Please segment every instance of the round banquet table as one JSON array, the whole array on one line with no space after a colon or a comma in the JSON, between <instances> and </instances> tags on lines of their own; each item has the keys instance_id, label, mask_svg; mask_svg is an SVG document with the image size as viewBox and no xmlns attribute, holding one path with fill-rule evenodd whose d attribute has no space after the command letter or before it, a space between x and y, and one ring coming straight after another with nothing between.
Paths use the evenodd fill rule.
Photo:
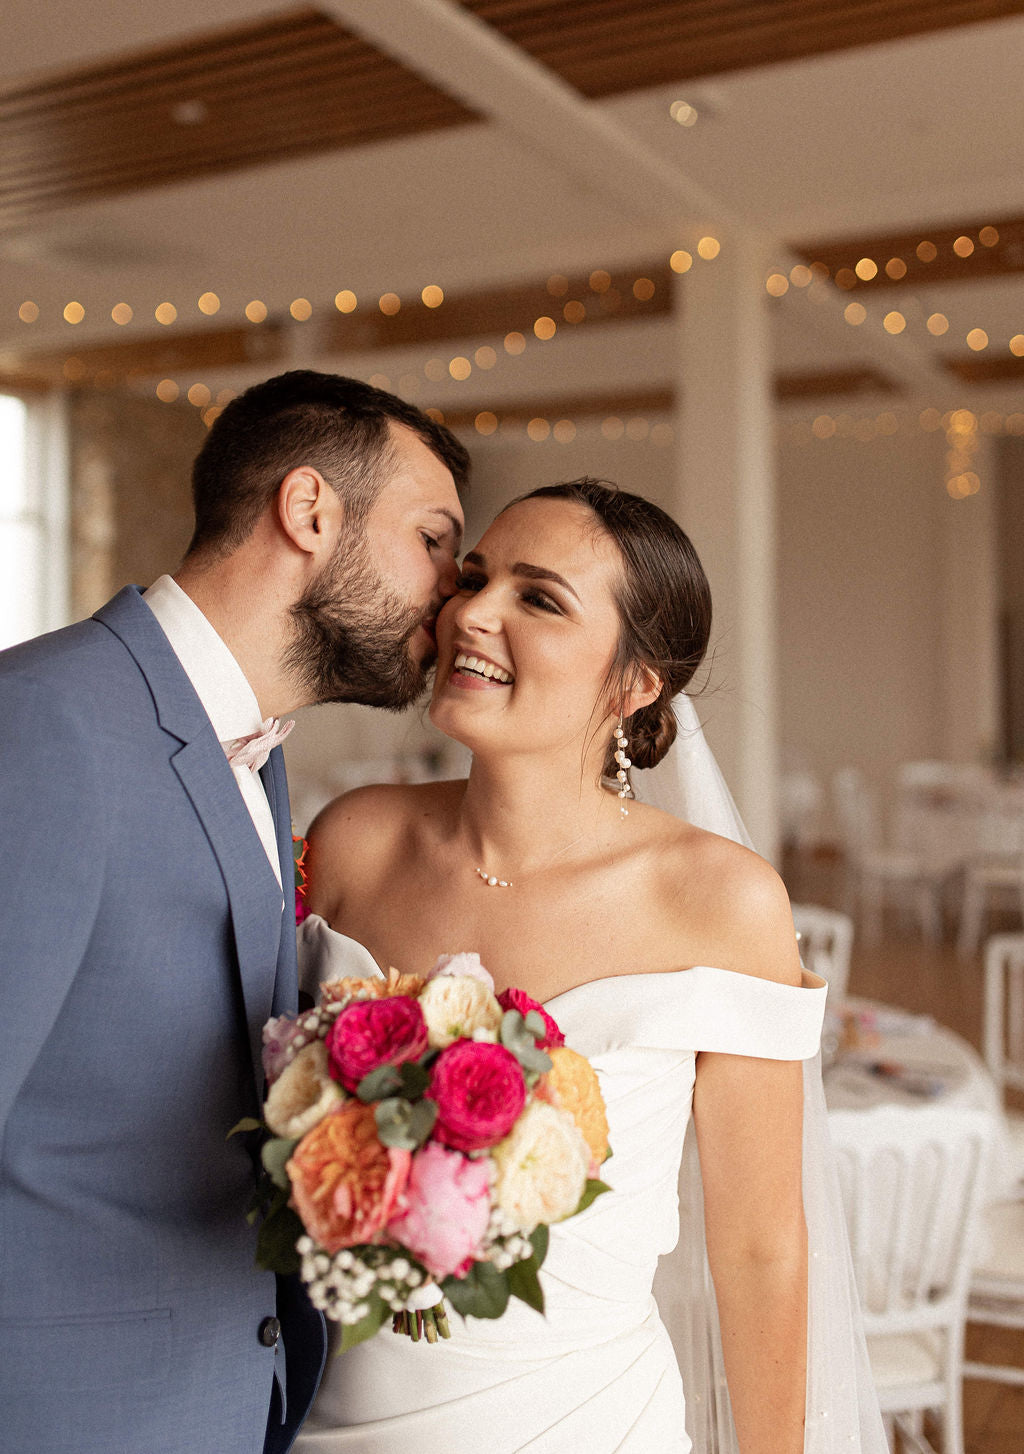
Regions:
<instances>
[{"instance_id":1,"label":"round banquet table","mask_svg":"<svg viewBox=\"0 0 1024 1454\"><path fill-rule=\"evenodd\" d=\"M885 1104L981 1108L991 1114L994 1124L994 1142L989 1176L991 1197L1009 1194L1017 1182L1021 1170L1016 1166L999 1090L979 1054L963 1037L930 1019L871 1001L848 999L842 1007L853 1015L860 1042L852 1048L834 1050L834 1040L839 1028L835 1016L827 1017L823 1046L825 1095L829 1111L865 1109Z\"/></svg>"}]
</instances>

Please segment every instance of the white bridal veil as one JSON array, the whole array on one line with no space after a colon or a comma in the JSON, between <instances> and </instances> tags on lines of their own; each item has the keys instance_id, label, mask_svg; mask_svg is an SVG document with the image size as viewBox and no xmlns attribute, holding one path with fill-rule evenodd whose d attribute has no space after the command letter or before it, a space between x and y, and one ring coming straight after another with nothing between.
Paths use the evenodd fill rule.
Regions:
<instances>
[{"instance_id":1,"label":"white bridal veil","mask_svg":"<svg viewBox=\"0 0 1024 1454\"><path fill-rule=\"evenodd\" d=\"M808 1308L808 1366L804 1454L888 1454L867 1355L827 1120L819 1056L804 1063L803 1188L809 1247ZM674 1253L663 1259L654 1285L659 1308L676 1348L685 1392L688 1430L696 1454L740 1454L729 1405L715 1299L706 1257L701 1180L694 1130L690 1122L680 1176L681 1239ZM751 842L704 734L693 701L683 692L674 701L679 730L676 743L658 766L638 776L639 797L702 828L752 847Z\"/></svg>"}]
</instances>

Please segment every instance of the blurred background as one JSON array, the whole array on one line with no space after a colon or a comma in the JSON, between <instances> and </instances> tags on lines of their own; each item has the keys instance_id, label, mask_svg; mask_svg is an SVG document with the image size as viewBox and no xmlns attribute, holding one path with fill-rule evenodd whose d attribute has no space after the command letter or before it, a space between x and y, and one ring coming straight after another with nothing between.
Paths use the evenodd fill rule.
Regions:
<instances>
[{"instance_id":1,"label":"blurred background","mask_svg":"<svg viewBox=\"0 0 1024 1454\"><path fill-rule=\"evenodd\" d=\"M0 431L0 638L4 645L92 611L127 580L144 584L176 562L189 534L188 467L210 421L234 391L290 366L311 366L368 378L443 416L474 452L469 538L513 492L588 472L652 496L689 529L711 573L718 619L702 714L759 844L776 859L784 843L825 850L843 841L831 783L837 769L853 766L886 808L902 763L934 760L1003 770L1024 754L1024 586L1015 567L1024 537L1024 109L1019 81L1024 6L1016 3L710 3L400 0L277 9L231 0L185 0L174 7L9 0L0 65ZM290 754L298 818L379 761L396 772L434 771L441 747L421 721L320 708L294 733Z\"/></svg>"},{"instance_id":2,"label":"blurred background","mask_svg":"<svg viewBox=\"0 0 1024 1454\"><path fill-rule=\"evenodd\" d=\"M0 647L91 613L127 581L145 585L177 564L190 534L189 465L219 409L246 385L295 366L352 374L404 396L451 425L474 454L468 541L508 498L538 484L592 473L656 499L690 532L711 576L717 614L700 713L759 847L782 867L794 899L831 914L818 966L861 995L951 1026L995 1102L1020 1100L996 1052L981 947L993 931L1024 928L1024 99L1024 0L465 0L331 0L314 8L209 0L140 6L136 0L6 0L0 73ZM297 827L328 798L364 780L429 778L458 764L418 711L398 717L336 707L306 710L287 747ZM977 1384L968 1409L968 1449L1019 1450L1024 1409ZM847 1018L840 1040L851 1055L870 1033ZM1024 1039L1024 979L1015 1010Z\"/></svg>"}]
</instances>

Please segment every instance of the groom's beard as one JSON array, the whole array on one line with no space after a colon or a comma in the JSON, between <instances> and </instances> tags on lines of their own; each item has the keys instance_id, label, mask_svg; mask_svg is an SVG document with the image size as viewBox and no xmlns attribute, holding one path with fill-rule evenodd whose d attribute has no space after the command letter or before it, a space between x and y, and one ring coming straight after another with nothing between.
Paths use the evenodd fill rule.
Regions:
<instances>
[{"instance_id":1,"label":"groom's beard","mask_svg":"<svg viewBox=\"0 0 1024 1454\"><path fill-rule=\"evenodd\" d=\"M372 566L364 535L357 532L339 542L339 549L291 609L295 632L286 664L301 677L308 699L316 703L355 702L395 711L402 711L422 693L434 656L416 662L408 650L413 637L430 612L410 605L384 584Z\"/></svg>"}]
</instances>

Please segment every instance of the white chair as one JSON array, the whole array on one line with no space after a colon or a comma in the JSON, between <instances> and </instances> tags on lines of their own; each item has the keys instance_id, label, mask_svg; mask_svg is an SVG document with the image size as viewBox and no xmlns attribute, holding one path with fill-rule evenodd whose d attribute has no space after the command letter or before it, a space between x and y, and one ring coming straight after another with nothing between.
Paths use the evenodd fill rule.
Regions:
<instances>
[{"instance_id":1,"label":"white chair","mask_svg":"<svg viewBox=\"0 0 1024 1454\"><path fill-rule=\"evenodd\" d=\"M977 852L965 865L963 893L958 938L958 950L964 957L972 954L980 943L988 910L995 896L1012 901L1024 921L1024 813L1019 806L1009 810L994 802L980 815L977 833Z\"/></svg>"},{"instance_id":2,"label":"white chair","mask_svg":"<svg viewBox=\"0 0 1024 1454\"><path fill-rule=\"evenodd\" d=\"M869 1354L881 1408L890 1431L898 1423L908 1445L917 1450L933 1449L924 1436L923 1413L933 1410L940 1425L943 1454L963 1454L962 1387L964 1335L971 1260L993 1131L991 1114L975 1109L884 1105L862 1111L834 1111L828 1119L837 1157L857 1284L863 1307Z\"/></svg>"},{"instance_id":3,"label":"white chair","mask_svg":"<svg viewBox=\"0 0 1024 1454\"><path fill-rule=\"evenodd\" d=\"M970 1286L967 1318L973 1323L1015 1329L1024 1332L1024 1200L1016 1199L995 1203L985 1208L982 1214L976 1259ZM971 1361L964 1364L964 1376L1024 1387L1024 1359L1020 1366Z\"/></svg>"},{"instance_id":4,"label":"white chair","mask_svg":"<svg viewBox=\"0 0 1024 1454\"><path fill-rule=\"evenodd\" d=\"M845 999L849 976L854 927L852 919L846 914L815 905L793 904L792 909L795 927L799 936L801 958L806 968L826 979L830 988L830 1004L835 1005Z\"/></svg>"},{"instance_id":5,"label":"white chair","mask_svg":"<svg viewBox=\"0 0 1024 1454\"><path fill-rule=\"evenodd\" d=\"M849 766L834 773L833 787L841 840L851 875L851 906L861 914L866 937L872 942L880 940L884 905L894 889L902 901L912 898L922 932L929 941L938 942L942 936L942 897L945 872L931 866L924 854L905 849L888 849L881 846L873 797L861 769Z\"/></svg>"}]
</instances>

